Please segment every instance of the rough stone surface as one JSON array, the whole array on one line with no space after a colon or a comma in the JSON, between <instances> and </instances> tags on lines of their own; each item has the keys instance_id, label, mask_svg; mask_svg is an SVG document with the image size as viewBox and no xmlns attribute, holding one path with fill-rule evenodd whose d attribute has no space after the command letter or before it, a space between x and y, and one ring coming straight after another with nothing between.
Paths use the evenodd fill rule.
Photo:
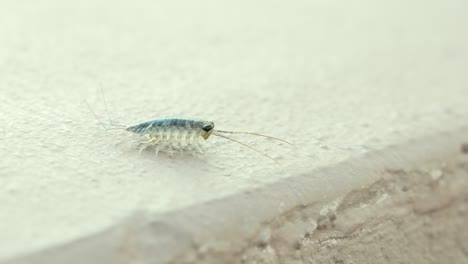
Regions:
<instances>
[{"instance_id":1,"label":"rough stone surface","mask_svg":"<svg viewBox=\"0 0 468 264\"><path fill-rule=\"evenodd\" d=\"M447 160L448 163L426 164L421 168L389 170L381 176L380 180L369 186L353 191L341 198L337 208L324 215L318 214L318 208L308 207L294 209L264 226L269 233L267 242L257 243L253 242L241 254L241 261L231 260L225 262L218 258L210 263L280 263L406 263L468 263L468 234L464 230L468 217L468 158L464 162L453 160ZM444 176L436 180L432 179L426 168L438 168L444 172Z\"/></svg>"}]
</instances>

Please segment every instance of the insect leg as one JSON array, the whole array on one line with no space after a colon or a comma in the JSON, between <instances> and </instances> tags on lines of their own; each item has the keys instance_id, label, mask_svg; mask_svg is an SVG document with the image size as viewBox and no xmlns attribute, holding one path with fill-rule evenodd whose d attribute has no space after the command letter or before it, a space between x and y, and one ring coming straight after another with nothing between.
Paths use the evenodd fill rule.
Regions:
<instances>
[{"instance_id":1,"label":"insect leg","mask_svg":"<svg viewBox=\"0 0 468 264\"><path fill-rule=\"evenodd\" d=\"M140 147L139 152L140 155L144 149L145 150L148 146L147 144L142 144L142 147Z\"/></svg>"},{"instance_id":2,"label":"insect leg","mask_svg":"<svg viewBox=\"0 0 468 264\"><path fill-rule=\"evenodd\" d=\"M140 155L141 153L141 152L150 146L154 146L158 144L161 140L157 135L150 135L152 134L148 135L149 139L150 140L141 142L142 146L139 151Z\"/></svg>"},{"instance_id":3,"label":"insect leg","mask_svg":"<svg viewBox=\"0 0 468 264\"><path fill-rule=\"evenodd\" d=\"M182 157L183 155L183 145L182 141L183 137L183 131L178 130L177 133L177 142L179 150L181 154Z\"/></svg>"},{"instance_id":4,"label":"insect leg","mask_svg":"<svg viewBox=\"0 0 468 264\"><path fill-rule=\"evenodd\" d=\"M200 137L196 137L195 142L196 140L196 145L200 152L201 153L202 153L206 150L205 149L201 143L199 139L200 139Z\"/></svg>"},{"instance_id":5,"label":"insect leg","mask_svg":"<svg viewBox=\"0 0 468 264\"><path fill-rule=\"evenodd\" d=\"M191 135L187 132L186 131L185 137L185 141L187 146L190 147L191 145Z\"/></svg>"},{"instance_id":6,"label":"insect leg","mask_svg":"<svg viewBox=\"0 0 468 264\"><path fill-rule=\"evenodd\" d=\"M169 154L171 158L174 158L173 149L173 141L169 140L171 141L168 141L169 145L168 143L169 147Z\"/></svg>"},{"instance_id":7,"label":"insect leg","mask_svg":"<svg viewBox=\"0 0 468 264\"><path fill-rule=\"evenodd\" d=\"M160 147L157 145L156 144L155 151L155 156L157 157L160 150Z\"/></svg>"},{"instance_id":8,"label":"insect leg","mask_svg":"<svg viewBox=\"0 0 468 264\"><path fill-rule=\"evenodd\" d=\"M194 145L199 153L202 153L200 154L204 153L199 141L199 137L195 134L192 135L192 136L194 139Z\"/></svg>"}]
</instances>

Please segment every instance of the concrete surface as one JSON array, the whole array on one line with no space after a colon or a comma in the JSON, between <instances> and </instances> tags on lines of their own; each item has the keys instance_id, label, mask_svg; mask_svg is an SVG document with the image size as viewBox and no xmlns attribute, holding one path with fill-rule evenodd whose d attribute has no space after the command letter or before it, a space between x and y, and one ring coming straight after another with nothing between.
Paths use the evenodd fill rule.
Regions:
<instances>
[{"instance_id":1,"label":"concrete surface","mask_svg":"<svg viewBox=\"0 0 468 264\"><path fill-rule=\"evenodd\" d=\"M91 249L71 251L83 258L95 248L107 249L120 243L112 230L130 226L166 219L154 232L133 232L136 241L152 252L165 252L155 263L177 260L176 255L207 237L217 237L225 226L212 227L212 219L224 219L223 225L237 227L233 241L240 241L256 230L261 220L281 214L298 205L330 200L377 179L382 166L378 157L384 157L394 168L413 160L418 165L447 153L465 140L468 123L468 76L466 72L468 57L468 4L464 1L407 1L293 1L180 1L166 2L86 1L72 2L47 0L34 2L8 1L0 3L0 67L1 71L0 86L0 158L0 260L22 261L21 256L37 252L32 258L53 257L53 251L44 250L95 234ZM197 158L186 156L173 159L161 154L157 159L150 150L139 155L136 146L138 137L119 131L103 131L86 107L86 99L103 118L106 112L98 92L99 83L103 84L112 118L126 124L163 116L184 116L213 120L220 129L257 131L287 139L298 145L296 149L271 141L244 136L237 137L269 153L280 161L279 166L238 145L213 138L206 142L207 154ZM246 193L262 193L264 197L243 198L233 213L242 219L228 217L229 207L211 204L243 197ZM413 141L418 143L412 152L404 149ZM144 262L145 253L129 252ZM115 262L116 255L108 254L108 260ZM175 219L169 227L165 226L167 219Z\"/></svg>"},{"instance_id":2,"label":"concrete surface","mask_svg":"<svg viewBox=\"0 0 468 264\"><path fill-rule=\"evenodd\" d=\"M164 214L155 214L140 212L108 229L97 234L6 263L117 263L202 263L207 264L226 263L465 263L468 259L465 227L467 218L468 181L468 152L462 153L455 146L467 133L451 133L423 138L403 146L393 147L298 176L293 181L286 179L249 191ZM340 190L339 180L351 175L359 180L378 178L373 182L348 191ZM324 185L330 175L338 181L333 183L338 194L316 200L317 189Z\"/></svg>"}]
</instances>

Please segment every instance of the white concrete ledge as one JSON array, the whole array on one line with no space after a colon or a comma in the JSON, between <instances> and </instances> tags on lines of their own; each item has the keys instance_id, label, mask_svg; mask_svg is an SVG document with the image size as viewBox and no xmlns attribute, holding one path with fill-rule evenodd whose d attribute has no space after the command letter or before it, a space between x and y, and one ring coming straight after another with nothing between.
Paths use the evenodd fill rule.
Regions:
<instances>
[{"instance_id":1,"label":"white concrete ledge","mask_svg":"<svg viewBox=\"0 0 468 264\"><path fill-rule=\"evenodd\" d=\"M289 220L294 227L290 229L290 233L282 234L282 240L288 241L289 250L294 251L294 241L300 242L307 232L312 232L319 227L324 215L333 214L337 208L351 201L341 199L352 190L371 185L390 171L402 171L412 168L431 170L428 164L445 161L461 155L461 145L467 141L468 129L464 129L433 135L351 159L331 167L307 171L290 178L257 189L161 215L155 215L144 212L139 212L110 229L65 245L43 251L24 257L5 262L9 264L32 263L42 264L67 263L196 263L238 263L249 260L245 256L250 248L265 248L269 242L271 229L277 219L292 214ZM340 186L337 182L352 176L355 180L355 185L340 189L324 188L324 186ZM363 215L361 221L369 221L373 216Z\"/></svg>"}]
</instances>

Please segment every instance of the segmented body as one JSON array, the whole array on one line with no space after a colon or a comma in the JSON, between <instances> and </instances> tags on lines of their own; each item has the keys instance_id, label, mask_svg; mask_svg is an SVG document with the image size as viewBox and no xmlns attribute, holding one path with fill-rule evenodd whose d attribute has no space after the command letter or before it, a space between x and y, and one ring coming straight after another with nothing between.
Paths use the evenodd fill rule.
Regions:
<instances>
[{"instance_id":1,"label":"segmented body","mask_svg":"<svg viewBox=\"0 0 468 264\"><path fill-rule=\"evenodd\" d=\"M203 152L199 139L202 136L205 140L209 137L214 126L213 122L200 120L177 118L161 118L140 123L126 127L126 130L134 133L148 136L149 140L145 142L140 151L146 148L147 146L156 145L156 154L161 150L169 150L171 156L174 148L181 152L185 149L193 150L195 149L199 152Z\"/></svg>"},{"instance_id":2,"label":"segmented body","mask_svg":"<svg viewBox=\"0 0 468 264\"><path fill-rule=\"evenodd\" d=\"M163 118L161 119L157 119L144 122L133 125L127 127L126 130L132 132L139 134L156 134L174 131L178 131L182 132L193 133L200 132L203 126L206 121L196 120L191 119L173 118Z\"/></svg>"}]
</instances>

